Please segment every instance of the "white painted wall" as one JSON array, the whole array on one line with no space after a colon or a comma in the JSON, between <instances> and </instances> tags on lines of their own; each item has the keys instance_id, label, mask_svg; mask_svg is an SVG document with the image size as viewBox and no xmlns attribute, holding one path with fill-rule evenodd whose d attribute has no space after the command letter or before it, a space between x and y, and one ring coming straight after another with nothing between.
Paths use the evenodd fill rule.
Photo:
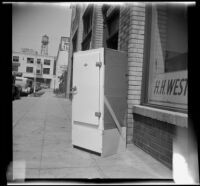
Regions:
<instances>
[{"instance_id":1,"label":"white painted wall","mask_svg":"<svg viewBox=\"0 0 200 186\"><path fill-rule=\"evenodd\" d=\"M59 79L58 77L62 75L63 71L67 69L68 61L68 51L59 51L57 60L56 69L56 75L55 88L59 88Z\"/></svg>"}]
</instances>

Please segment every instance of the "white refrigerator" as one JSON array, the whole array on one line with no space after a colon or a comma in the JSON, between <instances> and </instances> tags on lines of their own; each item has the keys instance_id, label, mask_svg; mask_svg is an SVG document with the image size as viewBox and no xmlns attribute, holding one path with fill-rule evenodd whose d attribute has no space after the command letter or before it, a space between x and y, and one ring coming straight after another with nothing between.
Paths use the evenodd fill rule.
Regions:
<instances>
[{"instance_id":1,"label":"white refrigerator","mask_svg":"<svg viewBox=\"0 0 200 186\"><path fill-rule=\"evenodd\" d=\"M74 147L78 147L99 153L103 157L125 151L126 147L126 136L127 104L127 88L128 90L127 81L127 54L116 50L102 48L83 51L74 53L73 69L72 108L72 144Z\"/></svg>"}]
</instances>

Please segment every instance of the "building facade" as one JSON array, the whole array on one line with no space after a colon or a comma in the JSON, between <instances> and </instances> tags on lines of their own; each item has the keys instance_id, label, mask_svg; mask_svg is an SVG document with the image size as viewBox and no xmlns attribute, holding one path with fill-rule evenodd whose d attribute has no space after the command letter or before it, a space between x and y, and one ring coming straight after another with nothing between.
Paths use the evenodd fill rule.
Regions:
<instances>
[{"instance_id":1,"label":"building facade","mask_svg":"<svg viewBox=\"0 0 200 186\"><path fill-rule=\"evenodd\" d=\"M60 82L60 78L66 71L67 73L68 60L69 44L69 37L61 37L61 39L59 47L57 56L56 61L56 68L55 72L56 76L55 81L55 89L58 89L59 87Z\"/></svg>"},{"instance_id":2,"label":"building facade","mask_svg":"<svg viewBox=\"0 0 200 186\"><path fill-rule=\"evenodd\" d=\"M128 106L127 111L127 143L133 143L169 168L173 168L175 161L174 155L177 153L184 157L185 161L189 163L189 155L191 144L190 127L188 123L187 107L188 83L187 72L188 38L187 5L183 4L178 6L167 4L145 3L139 2L137 3L125 3L118 6L98 4L79 4L72 6L72 13L68 72L67 95L70 99L70 92L73 82L73 53L79 51L88 50L103 47L126 52L128 60L127 77L128 87L127 102Z\"/></svg>"},{"instance_id":3,"label":"building facade","mask_svg":"<svg viewBox=\"0 0 200 186\"><path fill-rule=\"evenodd\" d=\"M45 84L49 86L49 88L54 88L54 68L55 58L56 57L52 56L41 55L34 51L30 49L22 49L22 51L20 52L13 52L12 55L12 63L13 71L22 73L22 76L33 80L36 78L36 82L41 82L39 83Z\"/></svg>"}]
</instances>

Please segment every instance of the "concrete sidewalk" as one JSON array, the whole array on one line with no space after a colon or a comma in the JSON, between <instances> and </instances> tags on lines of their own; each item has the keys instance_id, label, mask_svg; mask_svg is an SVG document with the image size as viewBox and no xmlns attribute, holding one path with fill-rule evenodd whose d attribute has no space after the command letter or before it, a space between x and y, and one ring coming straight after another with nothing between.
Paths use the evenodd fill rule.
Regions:
<instances>
[{"instance_id":1,"label":"concrete sidewalk","mask_svg":"<svg viewBox=\"0 0 200 186\"><path fill-rule=\"evenodd\" d=\"M135 178L172 179L172 171L135 146L133 145L128 145L127 150L123 153L103 158L97 155L89 153L79 149L73 148L71 142L71 102L66 99L56 97L53 93L48 91L40 97L28 97L13 103L13 145L14 171L15 177L20 174L25 175L25 178L107 178ZM27 105L29 103L29 108L20 112L18 107Z\"/></svg>"}]
</instances>

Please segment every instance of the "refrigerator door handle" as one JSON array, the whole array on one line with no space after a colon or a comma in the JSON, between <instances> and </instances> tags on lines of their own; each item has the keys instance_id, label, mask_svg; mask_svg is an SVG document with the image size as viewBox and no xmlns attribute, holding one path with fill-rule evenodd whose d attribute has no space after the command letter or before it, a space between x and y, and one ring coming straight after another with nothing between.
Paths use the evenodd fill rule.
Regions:
<instances>
[{"instance_id":1,"label":"refrigerator door handle","mask_svg":"<svg viewBox=\"0 0 200 186\"><path fill-rule=\"evenodd\" d=\"M77 94L77 88L78 87L74 86L71 91L71 94L74 94L72 95Z\"/></svg>"}]
</instances>

